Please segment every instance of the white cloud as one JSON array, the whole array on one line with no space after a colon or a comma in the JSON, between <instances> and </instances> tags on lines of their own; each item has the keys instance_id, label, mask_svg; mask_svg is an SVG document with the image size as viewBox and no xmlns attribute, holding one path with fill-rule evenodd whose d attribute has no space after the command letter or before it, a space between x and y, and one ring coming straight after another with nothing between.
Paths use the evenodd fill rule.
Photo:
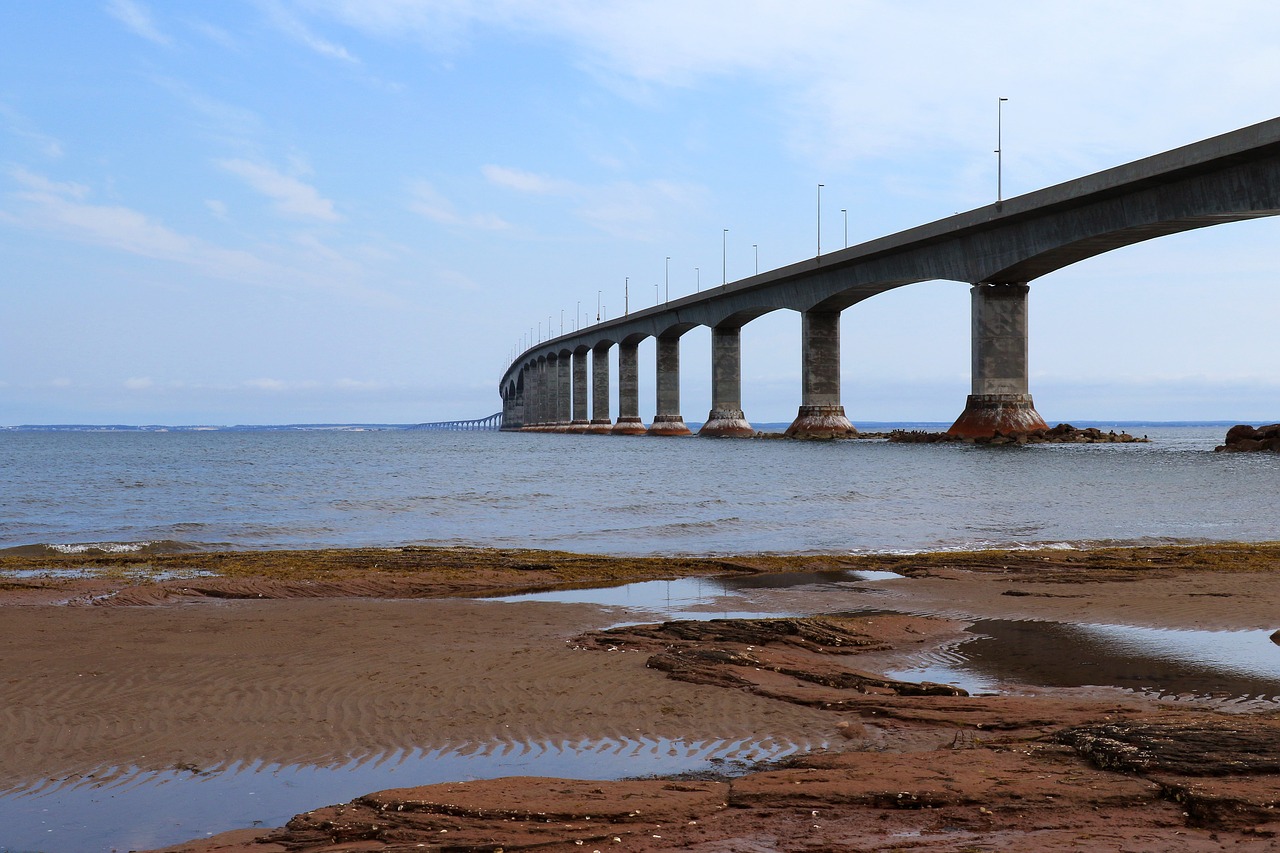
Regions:
<instances>
[{"instance_id":1,"label":"white cloud","mask_svg":"<svg viewBox=\"0 0 1280 853\"><path fill-rule=\"evenodd\" d=\"M208 199L204 202L206 207L215 218L227 220L228 214L228 209L226 204L220 200L212 199Z\"/></svg>"},{"instance_id":2,"label":"white cloud","mask_svg":"<svg viewBox=\"0 0 1280 853\"><path fill-rule=\"evenodd\" d=\"M106 7L106 11L111 15L116 18L135 34L143 38L158 44L168 46L172 40L158 28L152 19L150 12L141 4L133 0L111 0Z\"/></svg>"},{"instance_id":3,"label":"white cloud","mask_svg":"<svg viewBox=\"0 0 1280 853\"><path fill-rule=\"evenodd\" d=\"M454 204L427 182L419 181L411 185L411 198L407 206L409 210L440 224L488 230L503 230L509 227L507 222L494 214L476 214L466 215L458 213Z\"/></svg>"},{"instance_id":4,"label":"white cloud","mask_svg":"<svg viewBox=\"0 0 1280 853\"><path fill-rule=\"evenodd\" d=\"M285 391L289 388L289 384L281 380L269 378L259 378L261 379L249 380L244 383L245 387L266 391L275 392Z\"/></svg>"},{"instance_id":5,"label":"white cloud","mask_svg":"<svg viewBox=\"0 0 1280 853\"><path fill-rule=\"evenodd\" d=\"M146 390L153 388L155 384L153 380L149 377L134 377L126 380L123 384L126 389L135 391Z\"/></svg>"},{"instance_id":6,"label":"white cloud","mask_svg":"<svg viewBox=\"0 0 1280 853\"><path fill-rule=\"evenodd\" d=\"M276 3L271 3L266 8L273 24L286 35L324 57L352 64L359 64L359 60L342 46L317 35L295 16Z\"/></svg>"},{"instance_id":7,"label":"white cloud","mask_svg":"<svg viewBox=\"0 0 1280 853\"><path fill-rule=\"evenodd\" d=\"M219 166L243 179L252 189L274 200L277 211L288 216L314 219L332 222L338 221L342 218L335 212L333 202L321 196L315 188L293 177L284 174L270 166L241 159L218 161Z\"/></svg>"},{"instance_id":8,"label":"white cloud","mask_svg":"<svg viewBox=\"0 0 1280 853\"><path fill-rule=\"evenodd\" d=\"M651 239L660 226L660 212L674 204L686 207L699 205L705 200L706 192L701 187L662 180L656 180L640 183L622 181L594 186L536 174L518 169L490 164L483 167L482 172L491 183L500 187L534 195L550 195L568 198L577 204L576 216L592 226L618 237Z\"/></svg>"},{"instance_id":9,"label":"white cloud","mask_svg":"<svg viewBox=\"0 0 1280 853\"><path fill-rule=\"evenodd\" d=\"M197 238L181 234L137 211L126 207L93 204L84 201L90 190L81 184L55 182L26 170L16 169L10 173L26 188L10 195L23 206L19 214L7 213L4 218L9 224L56 233L73 240L106 247L146 257L185 264L215 277L258 282L274 281L280 279L281 271L250 253L218 247Z\"/></svg>"},{"instance_id":10,"label":"white cloud","mask_svg":"<svg viewBox=\"0 0 1280 853\"><path fill-rule=\"evenodd\" d=\"M57 139L38 130L30 120L16 110L0 102L0 118L9 132L18 137L26 140L38 150L41 155L49 159L60 159L64 154L63 144Z\"/></svg>"},{"instance_id":11,"label":"white cloud","mask_svg":"<svg viewBox=\"0 0 1280 853\"><path fill-rule=\"evenodd\" d=\"M518 169L494 165L485 165L482 169L482 174L494 185L523 192L538 193L565 193L574 191L573 185L563 181L559 181Z\"/></svg>"}]
</instances>

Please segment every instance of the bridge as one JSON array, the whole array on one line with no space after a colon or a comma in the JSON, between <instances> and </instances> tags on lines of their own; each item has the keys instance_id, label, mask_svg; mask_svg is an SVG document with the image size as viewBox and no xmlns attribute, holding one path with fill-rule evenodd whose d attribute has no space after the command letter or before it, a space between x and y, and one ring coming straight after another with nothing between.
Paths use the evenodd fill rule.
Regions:
<instances>
[{"instance_id":1,"label":"bridge","mask_svg":"<svg viewBox=\"0 0 1280 853\"><path fill-rule=\"evenodd\" d=\"M1029 389L1027 305L1030 281L1076 262L1139 242L1196 228L1280 214L1280 122L1277 118L1077 179L766 272L541 342L517 356L498 384L503 403L503 429L624 434L689 435L679 405L679 338L698 325L712 329L712 408L699 434L730 437L754 434L741 405L740 330L753 319L779 309L801 312L801 403L787 434L796 437L835 437L857 435L840 402L840 312L879 293L922 281L947 280L971 285L971 392L950 433L970 438L1045 428ZM648 337L656 338L656 413L648 428L638 416L638 344ZM611 420L609 351L617 345L619 416ZM590 360L591 410L588 417L588 356Z\"/></svg>"},{"instance_id":2,"label":"bridge","mask_svg":"<svg viewBox=\"0 0 1280 853\"><path fill-rule=\"evenodd\" d=\"M498 412L489 416L477 419L424 423L414 425L412 429L453 431L493 431L503 428L504 422L504 412Z\"/></svg>"}]
</instances>

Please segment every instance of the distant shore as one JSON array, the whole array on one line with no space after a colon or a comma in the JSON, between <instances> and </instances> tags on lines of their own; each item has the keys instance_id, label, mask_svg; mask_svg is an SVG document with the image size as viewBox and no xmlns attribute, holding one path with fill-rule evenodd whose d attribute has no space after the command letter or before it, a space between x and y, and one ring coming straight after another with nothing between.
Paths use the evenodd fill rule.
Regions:
<instances>
[{"instance_id":1,"label":"distant shore","mask_svg":"<svg viewBox=\"0 0 1280 853\"><path fill-rule=\"evenodd\" d=\"M578 742L635 733L685 742L741 738L793 744L803 754L787 769L681 782L555 782L511 779L390 792L338 810L320 809L278 830L248 829L172 849L211 851L331 850L439 843L442 829L459 848L577 850L623 838L628 850L685 849L699 844L748 845L770 838L879 849L914 832L942 851L994 844L1009 850L1072 849L1083 833L1165 849L1267 849L1277 771L1214 766L1204 779L1163 760L1121 773L1101 768L1082 746L1089 727L1183 727L1187 743L1225 744L1224 726L1265 753L1280 743L1278 715L1202 703L1172 703L1112 689L1015 689L993 696L916 695L877 674L894 657L943 647L978 618L1228 629L1280 628L1280 543L858 556L754 556L702 558L621 558L526 550L407 548L164 554L0 556L0 695L10 746L0 758L0 788L69 783L106 769L217 771L238 762L328 764L370 759L406 748L458 748L465 744ZM859 593L874 616L816 619L804 643L762 625L713 634L614 634L618 610L581 604L491 603L475 598L524 590L606 585L650 579L841 569L891 571L903 577ZM709 670L653 662L664 648L686 660L721 661ZM525 809L557 816L553 824L510 818Z\"/></svg>"}]
</instances>

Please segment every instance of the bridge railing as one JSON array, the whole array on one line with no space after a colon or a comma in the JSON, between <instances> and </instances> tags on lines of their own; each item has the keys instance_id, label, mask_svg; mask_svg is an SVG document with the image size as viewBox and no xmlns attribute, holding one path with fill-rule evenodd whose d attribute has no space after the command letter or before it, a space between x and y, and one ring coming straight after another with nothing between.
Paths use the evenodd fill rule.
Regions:
<instances>
[{"instance_id":1,"label":"bridge railing","mask_svg":"<svg viewBox=\"0 0 1280 853\"><path fill-rule=\"evenodd\" d=\"M436 422L416 424L413 428L417 429L451 431L495 431L502 428L503 412L498 412L489 416L477 419Z\"/></svg>"}]
</instances>

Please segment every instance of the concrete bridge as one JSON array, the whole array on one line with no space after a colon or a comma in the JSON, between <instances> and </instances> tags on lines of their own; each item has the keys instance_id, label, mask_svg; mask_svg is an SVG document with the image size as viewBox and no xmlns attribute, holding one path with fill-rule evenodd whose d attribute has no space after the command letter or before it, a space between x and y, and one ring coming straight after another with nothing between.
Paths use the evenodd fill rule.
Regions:
<instances>
[{"instance_id":1,"label":"concrete bridge","mask_svg":"<svg viewBox=\"0 0 1280 853\"><path fill-rule=\"evenodd\" d=\"M477 419L437 422L415 424L412 429L452 431L494 431L503 428L504 412L498 412L486 417Z\"/></svg>"},{"instance_id":2,"label":"concrete bridge","mask_svg":"<svg viewBox=\"0 0 1280 853\"><path fill-rule=\"evenodd\" d=\"M1028 379L1027 299L1030 281L1081 260L1162 235L1280 213L1280 122L1277 118L1111 169L717 287L546 341L521 353L502 376L503 428L621 434L688 435L679 406L680 337L700 324L712 329L712 408L699 434L745 437L754 433L741 407L740 329L753 319L782 308L801 312L802 382L799 412L786 433L799 437L834 437L857 434L840 401L840 312L880 292L922 281L949 280L972 285L972 392L950 432L973 437L1046 427L1033 405ZM654 422L647 428L638 417L638 344L655 337L657 402ZM609 349L618 350L619 413L611 420ZM588 414L588 356L590 360L591 410Z\"/></svg>"}]
</instances>

